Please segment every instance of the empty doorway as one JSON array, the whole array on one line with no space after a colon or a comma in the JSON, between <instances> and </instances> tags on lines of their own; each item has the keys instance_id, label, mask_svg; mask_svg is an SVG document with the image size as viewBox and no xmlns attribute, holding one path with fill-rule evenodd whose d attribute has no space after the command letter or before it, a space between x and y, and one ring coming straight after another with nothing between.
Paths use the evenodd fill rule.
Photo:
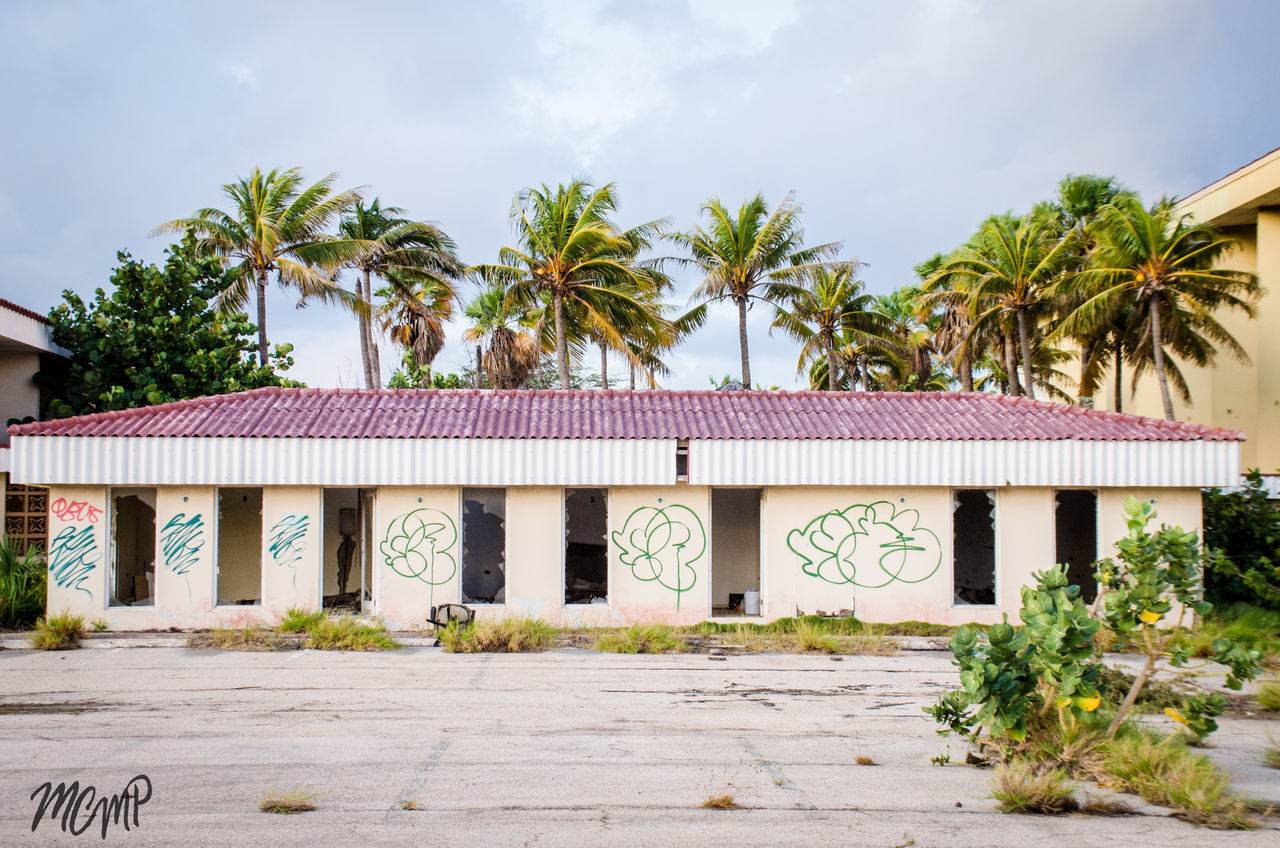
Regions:
<instances>
[{"instance_id":1,"label":"empty doorway","mask_svg":"<svg viewBox=\"0 0 1280 848\"><path fill-rule=\"evenodd\" d=\"M361 593L364 584L361 529L363 510L359 488L327 488L323 490L322 521L323 569L321 596L323 609L339 612L361 612Z\"/></svg>"},{"instance_id":2,"label":"empty doorway","mask_svg":"<svg viewBox=\"0 0 1280 848\"><path fill-rule=\"evenodd\" d=\"M996 558L995 493L990 490L969 489L953 491L953 587L955 604L992 605L996 604Z\"/></svg>"},{"instance_id":3,"label":"empty doorway","mask_svg":"<svg viewBox=\"0 0 1280 848\"><path fill-rule=\"evenodd\" d=\"M713 615L761 615L760 522L762 489L713 489L711 493L711 603Z\"/></svg>"},{"instance_id":4,"label":"empty doorway","mask_svg":"<svg viewBox=\"0 0 1280 848\"><path fill-rule=\"evenodd\" d=\"M505 600L505 544L506 490L501 488L463 488L462 493L462 603L467 604L502 604Z\"/></svg>"},{"instance_id":5,"label":"empty doorway","mask_svg":"<svg viewBox=\"0 0 1280 848\"><path fill-rule=\"evenodd\" d=\"M152 488L111 489L110 533L112 576L110 606L154 605L156 518L156 490Z\"/></svg>"},{"instance_id":6,"label":"empty doorway","mask_svg":"<svg viewBox=\"0 0 1280 848\"><path fill-rule=\"evenodd\" d=\"M607 490L600 488L565 489L564 511L565 521L564 604L606 604L608 596L607 514Z\"/></svg>"},{"instance_id":7,"label":"empty doorway","mask_svg":"<svg viewBox=\"0 0 1280 848\"><path fill-rule=\"evenodd\" d=\"M1067 575L1069 582L1081 588L1081 596L1086 603L1092 603L1098 594L1094 564L1098 558L1097 507L1097 493L1092 490L1060 490L1055 493L1056 562L1067 566Z\"/></svg>"},{"instance_id":8,"label":"empty doorway","mask_svg":"<svg viewBox=\"0 0 1280 848\"><path fill-rule=\"evenodd\" d=\"M216 597L218 605L252 605L261 603L262 585L262 488L218 488Z\"/></svg>"}]
</instances>

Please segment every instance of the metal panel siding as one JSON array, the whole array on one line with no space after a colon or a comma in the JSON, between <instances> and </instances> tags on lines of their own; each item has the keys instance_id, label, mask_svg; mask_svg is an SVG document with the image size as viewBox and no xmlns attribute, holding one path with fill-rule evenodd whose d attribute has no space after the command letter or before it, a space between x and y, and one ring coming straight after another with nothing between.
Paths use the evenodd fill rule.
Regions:
<instances>
[{"instance_id":1,"label":"metal panel siding","mask_svg":"<svg viewBox=\"0 0 1280 848\"><path fill-rule=\"evenodd\" d=\"M447 439L340 439L104 437L17 437L13 438L14 480L48 484L178 485L664 485L675 483L675 440Z\"/></svg>"},{"instance_id":2,"label":"metal panel siding","mask_svg":"<svg viewBox=\"0 0 1280 848\"><path fill-rule=\"evenodd\" d=\"M1239 448L1236 442L998 441L731 441L709 440L690 442L690 483L694 485L787 485L1040 486L1123 486L1198 487L1228 485L1238 480Z\"/></svg>"}]
</instances>

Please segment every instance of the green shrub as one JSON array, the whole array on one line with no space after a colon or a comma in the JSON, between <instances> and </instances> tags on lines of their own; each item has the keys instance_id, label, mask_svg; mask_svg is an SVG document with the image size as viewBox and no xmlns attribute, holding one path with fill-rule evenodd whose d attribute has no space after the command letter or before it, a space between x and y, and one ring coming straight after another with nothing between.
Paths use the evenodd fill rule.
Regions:
<instances>
[{"instance_id":1,"label":"green shrub","mask_svg":"<svg viewBox=\"0 0 1280 848\"><path fill-rule=\"evenodd\" d=\"M631 654L683 652L688 650L688 644L678 636L671 626L663 624L653 624L643 625L638 624L630 626L619 632L602 635L598 640L596 646L598 650L605 652Z\"/></svg>"},{"instance_id":2,"label":"green shrub","mask_svg":"<svg viewBox=\"0 0 1280 848\"><path fill-rule=\"evenodd\" d=\"M1280 511L1268 498L1257 468L1246 474L1246 484L1241 490L1225 493L1218 489L1209 489L1203 496L1204 544L1215 552L1205 577L1206 594L1216 605L1239 601L1280 609Z\"/></svg>"},{"instance_id":3,"label":"green shrub","mask_svg":"<svg viewBox=\"0 0 1280 848\"><path fill-rule=\"evenodd\" d=\"M990 781L991 797L999 801L1001 811L1009 813L1036 814L1061 814L1076 811L1079 807L1069 775L1062 769L1024 760L1017 760L998 767Z\"/></svg>"},{"instance_id":4,"label":"green shrub","mask_svg":"<svg viewBox=\"0 0 1280 848\"><path fill-rule=\"evenodd\" d=\"M47 562L44 554L33 547L28 547L25 552L20 552L24 543L14 538L6 538L0 546L0 627L15 628L30 626L40 617L45 608L47 573Z\"/></svg>"},{"instance_id":5,"label":"green shrub","mask_svg":"<svg viewBox=\"0 0 1280 848\"><path fill-rule=\"evenodd\" d=\"M556 630L538 619L525 618L510 618L499 621L472 622L463 626L455 621L437 632L437 638L447 651L455 653L503 653L536 652L548 649L554 642Z\"/></svg>"},{"instance_id":6,"label":"green shrub","mask_svg":"<svg viewBox=\"0 0 1280 848\"><path fill-rule=\"evenodd\" d=\"M325 619L323 611L310 611L295 607L290 607L283 615L279 628L281 632L297 633L306 632Z\"/></svg>"},{"instance_id":7,"label":"green shrub","mask_svg":"<svg viewBox=\"0 0 1280 848\"><path fill-rule=\"evenodd\" d=\"M339 651L374 651L393 650L403 647L386 630L382 622L369 623L353 616L322 617L318 621L311 622L304 641L304 647L320 650Z\"/></svg>"},{"instance_id":8,"label":"green shrub","mask_svg":"<svg viewBox=\"0 0 1280 848\"><path fill-rule=\"evenodd\" d=\"M39 650L62 650L78 648L85 631L85 624L83 616L73 615L64 610L63 612L38 620L34 631L30 634L29 638L33 647Z\"/></svg>"}]
</instances>

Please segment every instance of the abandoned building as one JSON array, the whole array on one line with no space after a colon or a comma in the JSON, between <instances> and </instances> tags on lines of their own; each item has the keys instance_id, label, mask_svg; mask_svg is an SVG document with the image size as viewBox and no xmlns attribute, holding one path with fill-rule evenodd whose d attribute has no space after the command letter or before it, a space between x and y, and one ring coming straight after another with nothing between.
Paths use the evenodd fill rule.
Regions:
<instances>
[{"instance_id":1,"label":"abandoned building","mask_svg":"<svg viewBox=\"0 0 1280 848\"><path fill-rule=\"evenodd\" d=\"M685 623L730 616L767 620L804 613L846 611L868 621L991 622L1020 608L1019 588L1037 571L1062 561L1087 595L1094 593L1091 564L1124 534L1122 504L1129 494L1154 501L1162 522L1200 528L1200 487L1235 483L1242 435L1235 431L980 393L843 393L831 392L358 390L271 388L156 406L11 427L13 481L49 487L49 610L68 609L122 630L273 622L289 607L357 610L381 616L393 627L419 626L437 603L466 603L482 617L534 616L554 624L586 626L658 621Z\"/></svg>"}]
</instances>

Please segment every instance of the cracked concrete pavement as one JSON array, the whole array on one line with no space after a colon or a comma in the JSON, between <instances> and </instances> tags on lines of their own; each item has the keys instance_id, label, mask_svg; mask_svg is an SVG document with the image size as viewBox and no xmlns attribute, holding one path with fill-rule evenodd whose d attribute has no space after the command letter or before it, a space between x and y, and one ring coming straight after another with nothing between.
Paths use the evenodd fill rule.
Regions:
<instances>
[{"instance_id":1,"label":"cracked concrete pavement","mask_svg":"<svg viewBox=\"0 0 1280 848\"><path fill-rule=\"evenodd\" d=\"M239 653L156 648L47 653L0 651L0 846L102 843L97 824L77 838L47 819L32 833L33 790L46 781L80 781L112 794L139 772L150 777L154 793L131 831L111 825L105 844L145 846L443 844L570 846L722 845L1021 846L1058 839L1129 846L1276 845L1277 830L1226 834L1198 829L1147 805L1148 815L1124 818L1036 817L1001 815L985 796L988 773L964 765L934 766L928 760L949 746L952 759L963 760L963 741L939 739L919 709L956 680L948 653L918 652L889 657L735 656L720 663L702 655L621 656L569 649L534 655L451 655L426 647L381 654ZM1210 751L1248 795L1280 802L1280 778L1255 760L1269 733L1280 739L1280 719L1227 718ZM316 791L317 811L288 816L259 813L256 802L270 789ZM702 800L731 793L743 811L703 810ZM873 756L878 766L855 766L857 755Z\"/></svg>"}]
</instances>

